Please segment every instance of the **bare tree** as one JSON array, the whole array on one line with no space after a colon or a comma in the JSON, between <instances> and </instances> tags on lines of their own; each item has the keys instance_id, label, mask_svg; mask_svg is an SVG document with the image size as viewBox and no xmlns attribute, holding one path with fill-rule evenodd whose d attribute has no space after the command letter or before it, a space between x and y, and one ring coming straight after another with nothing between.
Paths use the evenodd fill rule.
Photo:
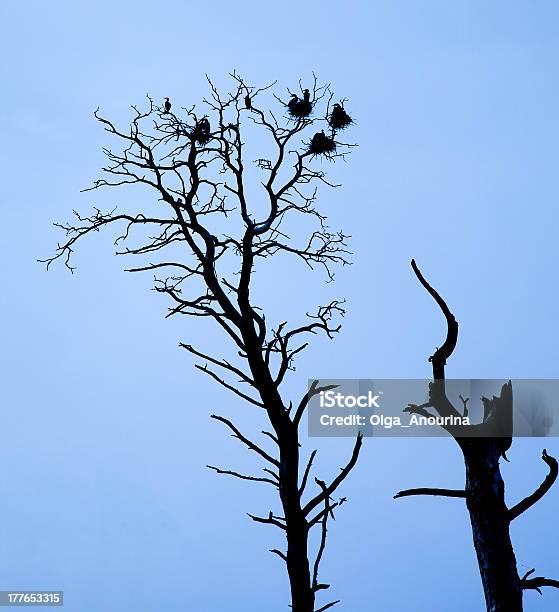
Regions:
<instances>
[{"instance_id":1,"label":"bare tree","mask_svg":"<svg viewBox=\"0 0 559 612\"><path fill-rule=\"evenodd\" d=\"M103 149L109 163L103 168L104 176L89 188L140 185L151 191L159 203L154 211L106 212L96 209L88 216L75 213L76 221L58 225L67 235L47 264L61 258L71 270L71 252L81 238L112 225L123 224L124 230L116 239L117 253L158 258L126 270L154 272L155 290L168 296L172 302L167 316L184 315L212 320L222 331L230 347L231 358L208 354L186 342L180 345L198 359L197 368L267 416L271 431L264 431L262 440L250 440L230 419L212 414L265 463L264 476L247 475L228 468L212 467L216 472L273 487L278 493L282 510L262 516L249 515L254 521L275 527L285 533L287 551L271 550L286 563L291 589L291 604L294 612L323 612L338 602L329 602L315 610L315 594L329 586L319 580L319 569L326 543L327 522L340 502L332 497L356 464L363 439L358 435L349 461L329 483L315 477L316 491L309 493L315 450L305 462L301 459L300 426L310 398L324 389L315 382L295 404L284 396L281 386L293 366L294 358L307 347L309 337L322 332L330 338L341 329L334 319L345 314L341 300L322 305L305 323L290 327L285 320L272 327L265 311L253 301L254 269L276 253L296 257L311 268L321 267L331 281L335 264L347 264L347 235L329 230L325 216L316 208L317 186L332 186L319 162L343 157L351 146L337 140L338 130L351 124L349 116L332 118L332 92L314 80L312 89L298 92L285 101L274 95L275 112L261 108L260 99L270 95L272 86L252 88L233 72L233 91L222 95L208 78L210 93L202 116L195 106L174 110L169 99L160 107L149 98L145 109L134 106L130 126L123 130L96 111L95 116L107 132L123 146L117 151ZM261 173L261 181L249 184L244 137L247 133L268 138L272 152L257 159L250 171ZM318 549L311 555L309 533L316 525L320 530ZM132 243L133 233L141 233L139 243ZM312 127L323 124L323 131Z\"/></svg>"},{"instance_id":2,"label":"bare tree","mask_svg":"<svg viewBox=\"0 0 559 612\"><path fill-rule=\"evenodd\" d=\"M556 480L558 473L558 461L543 450L542 459L547 464L549 473L536 491L509 509L506 504L503 479L501 475L499 462L512 444L512 385L510 381L503 385L499 397L483 398L484 418L481 424L444 427L457 442L463 454L466 468L466 481L464 489L419 488L400 491L394 498L418 495L444 496L465 499L472 527L473 539L482 580L488 612L518 612L522 610L522 592L527 589L537 589L541 594L540 587L545 586L559 587L559 581L541 577L530 577L535 570L528 571L523 577L519 576L509 530L510 523L542 498ZM456 347L458 336L458 323L444 300L423 276L413 259L412 267L421 284L435 300L445 317L447 325L447 333L445 341L428 360L432 363L433 381L429 386L429 401L421 405L409 405L405 411L424 416L434 416L428 409L433 408L440 417L468 416L468 398L459 398L462 404L462 411L458 410L447 396L445 388L445 364Z\"/></svg>"}]
</instances>

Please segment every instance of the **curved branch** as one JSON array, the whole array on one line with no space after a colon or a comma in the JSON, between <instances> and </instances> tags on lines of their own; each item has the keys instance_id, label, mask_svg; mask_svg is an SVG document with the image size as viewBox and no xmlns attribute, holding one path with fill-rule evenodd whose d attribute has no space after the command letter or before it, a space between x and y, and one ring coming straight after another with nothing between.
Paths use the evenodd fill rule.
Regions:
<instances>
[{"instance_id":1,"label":"curved branch","mask_svg":"<svg viewBox=\"0 0 559 612\"><path fill-rule=\"evenodd\" d=\"M444 315L447 323L447 335L444 344L439 348L435 352L428 360L432 363L433 373L433 377L436 381L445 378L444 368L447 360L452 354L457 344L458 332L458 323L444 300L440 295L427 281L419 269L414 259L412 259L411 265L418 279L423 286L434 299L440 308Z\"/></svg>"},{"instance_id":2,"label":"curved branch","mask_svg":"<svg viewBox=\"0 0 559 612\"><path fill-rule=\"evenodd\" d=\"M554 579L550 579L543 577L528 578L531 574L535 572L535 569L531 569L523 576L520 582L521 586L523 590L533 589L538 591L542 595L540 587L545 586L559 588L559 581Z\"/></svg>"},{"instance_id":3,"label":"curved branch","mask_svg":"<svg viewBox=\"0 0 559 612\"><path fill-rule=\"evenodd\" d=\"M340 474L325 489L306 504L302 511L305 516L308 516L311 511L318 505L324 501L325 497L333 494L333 493L349 474L355 465L359 456L360 450L362 446L363 435L360 431L357 436L353 452L349 462L343 469L342 467Z\"/></svg>"},{"instance_id":4,"label":"curved branch","mask_svg":"<svg viewBox=\"0 0 559 612\"><path fill-rule=\"evenodd\" d=\"M279 556L283 561L287 563L287 558L286 554L281 551L277 549L270 549L270 552L275 554Z\"/></svg>"},{"instance_id":5,"label":"curved branch","mask_svg":"<svg viewBox=\"0 0 559 612\"><path fill-rule=\"evenodd\" d=\"M545 448L542 453L542 459L549 467L549 473L536 491L522 500L508 511L508 518L511 521L527 510L540 500L549 490L555 482L559 472L559 468L557 460L548 454Z\"/></svg>"},{"instance_id":6,"label":"curved branch","mask_svg":"<svg viewBox=\"0 0 559 612\"><path fill-rule=\"evenodd\" d=\"M301 400L297 408L293 421L295 427L299 427L298 426L311 398L317 395L323 391L327 391L338 387L338 385L325 385L321 387L318 386L318 380L314 380L311 384L308 391L305 394Z\"/></svg>"}]
</instances>

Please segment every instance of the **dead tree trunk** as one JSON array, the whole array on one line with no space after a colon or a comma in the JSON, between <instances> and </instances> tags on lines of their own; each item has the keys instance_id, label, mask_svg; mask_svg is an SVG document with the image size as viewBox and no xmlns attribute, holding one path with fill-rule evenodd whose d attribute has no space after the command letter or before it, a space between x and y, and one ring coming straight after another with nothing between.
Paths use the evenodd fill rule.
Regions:
<instances>
[{"instance_id":1,"label":"dead tree trunk","mask_svg":"<svg viewBox=\"0 0 559 612\"><path fill-rule=\"evenodd\" d=\"M521 578L518 573L514 551L509 532L510 522L542 498L556 480L558 473L558 462L544 450L542 458L549 467L548 476L536 491L510 509L506 505L504 484L500 471L499 462L512 443L513 424L512 417L513 400L512 385L510 381L502 387L500 395L491 399L482 398L484 410L483 422L477 425L444 427L454 438L463 452L466 470L466 481L464 490L424 488L401 491L394 498L416 495L433 495L464 498L470 517L474 544L484 591L487 612L523 612L522 596L523 590L548 586L559 587L558 581L541 577L529 578L534 569ZM463 404L463 413L459 412L446 395L445 384L445 365L456 346L458 335L458 323L443 299L427 282L412 259L412 266L417 278L441 308L447 323L447 334L445 342L430 358L433 371L433 380L429 388L429 401L421 405L409 405L405 411L425 416L433 416L427 408L433 408L441 417L467 414L467 399L460 398Z\"/></svg>"},{"instance_id":2,"label":"dead tree trunk","mask_svg":"<svg viewBox=\"0 0 559 612\"><path fill-rule=\"evenodd\" d=\"M499 467L500 449L493 439L476 439L464 449L466 472L466 504L469 512L475 548L488 611L495 612L518 612L522 610L522 590L509 530L508 510L504 498L504 484Z\"/></svg>"}]
</instances>

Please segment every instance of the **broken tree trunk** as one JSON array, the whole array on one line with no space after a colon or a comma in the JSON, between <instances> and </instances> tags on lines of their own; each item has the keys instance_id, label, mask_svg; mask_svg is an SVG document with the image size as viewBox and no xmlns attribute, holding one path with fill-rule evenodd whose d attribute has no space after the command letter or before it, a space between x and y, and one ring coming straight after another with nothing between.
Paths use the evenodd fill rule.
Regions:
<instances>
[{"instance_id":1,"label":"broken tree trunk","mask_svg":"<svg viewBox=\"0 0 559 612\"><path fill-rule=\"evenodd\" d=\"M525 589L538 589L542 586L551 586L559 588L559 581L540 577L528 578L535 570L528 571L521 579L518 573L514 551L509 532L510 522L542 498L556 480L559 470L557 461L543 450L542 458L549 468L549 473L537 490L510 509L506 506L504 484L500 471L499 460L512 445L513 423L513 400L512 385L510 381L503 385L499 396L482 399L484 411L483 420L481 424L445 428L454 438L463 452L466 470L465 490L422 488L400 491L395 498L416 495L434 495L464 498L469 512L474 544L483 585L487 612L523 612L522 594ZM438 304L446 319L447 325L447 334L445 342L430 358L433 370L433 381L429 386L429 401L422 405L408 405L406 411L422 415L432 416L426 408L434 408L440 416L461 415L446 395L445 384L445 365L455 348L458 336L458 323L443 299L427 282L412 259L412 268L421 283ZM467 415L467 400L460 397L464 406L464 415Z\"/></svg>"},{"instance_id":2,"label":"broken tree trunk","mask_svg":"<svg viewBox=\"0 0 559 612\"><path fill-rule=\"evenodd\" d=\"M466 504L469 512L475 548L485 595L487 610L491 612L520 612L522 608L522 588L509 531L510 520L505 500L504 482L501 475L499 462L512 442L512 410L513 400L511 381L502 386L501 395L491 399L483 398L484 408L484 420L482 424L471 426L480 430L478 434L485 435L493 433L500 434L500 437L480 437L456 438L464 454L466 470Z\"/></svg>"},{"instance_id":3,"label":"broken tree trunk","mask_svg":"<svg viewBox=\"0 0 559 612\"><path fill-rule=\"evenodd\" d=\"M473 439L464 454L466 469L466 504L469 512L474 544L483 586L488 612L520 612L522 608L522 590L509 530L508 510L504 498L504 485L499 466L500 454L498 440L496 444L494 439Z\"/></svg>"}]
</instances>

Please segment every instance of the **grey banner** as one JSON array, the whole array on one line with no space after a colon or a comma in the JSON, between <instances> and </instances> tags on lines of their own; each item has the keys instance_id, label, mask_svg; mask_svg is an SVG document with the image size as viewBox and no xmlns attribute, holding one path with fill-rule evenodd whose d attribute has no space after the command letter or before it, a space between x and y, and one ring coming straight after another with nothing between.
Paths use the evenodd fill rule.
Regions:
<instances>
[{"instance_id":1,"label":"grey banner","mask_svg":"<svg viewBox=\"0 0 559 612\"><path fill-rule=\"evenodd\" d=\"M464 437L559 437L559 379L450 379L442 381L415 379L365 379L343 380L321 379L309 382L308 429L309 436L318 437L356 436L359 431L365 436L388 437L438 437L452 435Z\"/></svg>"},{"instance_id":2,"label":"grey banner","mask_svg":"<svg viewBox=\"0 0 559 612\"><path fill-rule=\"evenodd\" d=\"M41 607L63 606L63 591L15 591L0 591L0 606L20 607L23 606L43 606Z\"/></svg>"}]
</instances>

